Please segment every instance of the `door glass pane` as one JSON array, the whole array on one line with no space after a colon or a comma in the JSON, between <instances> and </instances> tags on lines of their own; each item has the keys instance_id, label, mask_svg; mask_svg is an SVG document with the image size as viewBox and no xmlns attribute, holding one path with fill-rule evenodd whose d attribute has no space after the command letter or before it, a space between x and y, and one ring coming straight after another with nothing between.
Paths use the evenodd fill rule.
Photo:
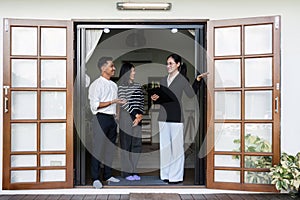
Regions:
<instances>
[{"instance_id":1,"label":"door glass pane","mask_svg":"<svg viewBox=\"0 0 300 200\"><path fill-rule=\"evenodd\" d=\"M244 177L244 181L245 183L256 184L271 184L271 177L270 177L268 172L257 172L245 171Z\"/></svg>"},{"instance_id":2,"label":"door glass pane","mask_svg":"<svg viewBox=\"0 0 300 200\"><path fill-rule=\"evenodd\" d=\"M66 92L41 92L41 119L66 119Z\"/></svg>"},{"instance_id":3,"label":"door glass pane","mask_svg":"<svg viewBox=\"0 0 300 200\"><path fill-rule=\"evenodd\" d=\"M37 156L35 155L12 155L11 158L11 167L36 167L37 165Z\"/></svg>"},{"instance_id":4,"label":"door glass pane","mask_svg":"<svg viewBox=\"0 0 300 200\"><path fill-rule=\"evenodd\" d=\"M11 75L12 83L12 87L37 87L37 61L32 59L12 59L12 77Z\"/></svg>"},{"instance_id":5,"label":"door glass pane","mask_svg":"<svg viewBox=\"0 0 300 200\"><path fill-rule=\"evenodd\" d=\"M40 182L45 182L62 181L66 181L66 171L64 170L41 170L41 173Z\"/></svg>"},{"instance_id":6,"label":"door glass pane","mask_svg":"<svg viewBox=\"0 0 300 200\"><path fill-rule=\"evenodd\" d=\"M215 139L214 137L215 145L215 151L233 151L240 152L240 145L241 147L240 140L241 131L240 124L238 123L215 123Z\"/></svg>"},{"instance_id":7,"label":"door glass pane","mask_svg":"<svg viewBox=\"0 0 300 200\"><path fill-rule=\"evenodd\" d=\"M11 47L12 55L37 55L37 28L33 27L12 27L12 36Z\"/></svg>"},{"instance_id":8,"label":"door glass pane","mask_svg":"<svg viewBox=\"0 0 300 200\"><path fill-rule=\"evenodd\" d=\"M244 164L245 168L270 168L272 165L272 156L245 156L244 162L245 162Z\"/></svg>"},{"instance_id":9,"label":"door glass pane","mask_svg":"<svg viewBox=\"0 0 300 200\"><path fill-rule=\"evenodd\" d=\"M41 63L41 87L61 87L65 88L66 86L66 60L42 60Z\"/></svg>"},{"instance_id":10,"label":"door glass pane","mask_svg":"<svg viewBox=\"0 0 300 200\"><path fill-rule=\"evenodd\" d=\"M270 123L246 123L245 126L245 152L272 152L272 124Z\"/></svg>"},{"instance_id":11,"label":"door glass pane","mask_svg":"<svg viewBox=\"0 0 300 200\"><path fill-rule=\"evenodd\" d=\"M11 110L12 110L11 114L11 118L14 119L37 119L37 94L36 92L16 91L12 91L11 94L11 99L12 97L11 104Z\"/></svg>"},{"instance_id":12,"label":"door glass pane","mask_svg":"<svg viewBox=\"0 0 300 200\"><path fill-rule=\"evenodd\" d=\"M232 59L230 60L216 60L215 63L215 87L241 87L241 84L240 59Z\"/></svg>"},{"instance_id":13,"label":"door glass pane","mask_svg":"<svg viewBox=\"0 0 300 200\"><path fill-rule=\"evenodd\" d=\"M215 170L214 173L215 182L231 182L240 183L240 172L238 171L221 170Z\"/></svg>"},{"instance_id":14,"label":"door glass pane","mask_svg":"<svg viewBox=\"0 0 300 200\"><path fill-rule=\"evenodd\" d=\"M249 26L245 26L245 54L259 54L272 53L272 25L270 24L268 25L263 25Z\"/></svg>"},{"instance_id":15,"label":"door glass pane","mask_svg":"<svg viewBox=\"0 0 300 200\"><path fill-rule=\"evenodd\" d=\"M236 155L215 155L215 166L224 167L240 167L240 156Z\"/></svg>"},{"instance_id":16,"label":"door glass pane","mask_svg":"<svg viewBox=\"0 0 300 200\"><path fill-rule=\"evenodd\" d=\"M37 149L37 128L36 124L32 123L13 123L15 124L11 124L11 151L36 151Z\"/></svg>"},{"instance_id":17,"label":"door glass pane","mask_svg":"<svg viewBox=\"0 0 300 200\"><path fill-rule=\"evenodd\" d=\"M41 55L44 56L66 56L66 36L67 36L65 28L41 28Z\"/></svg>"},{"instance_id":18,"label":"door glass pane","mask_svg":"<svg viewBox=\"0 0 300 200\"><path fill-rule=\"evenodd\" d=\"M215 31L215 56L234 55L241 55L241 28L239 27L231 27L227 28L216 28Z\"/></svg>"},{"instance_id":19,"label":"door glass pane","mask_svg":"<svg viewBox=\"0 0 300 200\"><path fill-rule=\"evenodd\" d=\"M65 151L66 149L66 124L64 123L41 123L41 139L40 144L41 142L41 147L40 147L42 151Z\"/></svg>"},{"instance_id":20,"label":"door glass pane","mask_svg":"<svg viewBox=\"0 0 300 200\"><path fill-rule=\"evenodd\" d=\"M240 119L241 117L241 93L239 92L215 92L215 119Z\"/></svg>"},{"instance_id":21,"label":"door glass pane","mask_svg":"<svg viewBox=\"0 0 300 200\"><path fill-rule=\"evenodd\" d=\"M245 119L272 119L272 91L268 90L270 91L246 91L245 94Z\"/></svg>"},{"instance_id":22,"label":"door glass pane","mask_svg":"<svg viewBox=\"0 0 300 200\"><path fill-rule=\"evenodd\" d=\"M36 170L19 170L17 171L11 171L11 183L15 183L28 182L36 182L36 179L37 175Z\"/></svg>"},{"instance_id":23,"label":"door glass pane","mask_svg":"<svg viewBox=\"0 0 300 200\"><path fill-rule=\"evenodd\" d=\"M245 59L245 86L248 87L270 86L272 86L272 58L270 57L268 58L255 58Z\"/></svg>"},{"instance_id":24,"label":"door glass pane","mask_svg":"<svg viewBox=\"0 0 300 200\"><path fill-rule=\"evenodd\" d=\"M53 154L49 155L41 155L40 158L41 166L65 166L66 164L66 155L64 154Z\"/></svg>"}]
</instances>

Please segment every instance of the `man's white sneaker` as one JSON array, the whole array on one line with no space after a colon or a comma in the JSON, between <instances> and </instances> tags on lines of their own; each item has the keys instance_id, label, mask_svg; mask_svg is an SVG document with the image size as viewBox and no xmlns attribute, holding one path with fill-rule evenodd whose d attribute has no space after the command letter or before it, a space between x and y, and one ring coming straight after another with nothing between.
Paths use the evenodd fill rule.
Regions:
<instances>
[{"instance_id":1,"label":"man's white sneaker","mask_svg":"<svg viewBox=\"0 0 300 200\"><path fill-rule=\"evenodd\" d=\"M105 181L109 182L120 182L120 180L114 177L111 177Z\"/></svg>"},{"instance_id":2,"label":"man's white sneaker","mask_svg":"<svg viewBox=\"0 0 300 200\"><path fill-rule=\"evenodd\" d=\"M93 183L93 187L96 189L101 189L103 187L101 182L99 180L95 180Z\"/></svg>"}]
</instances>

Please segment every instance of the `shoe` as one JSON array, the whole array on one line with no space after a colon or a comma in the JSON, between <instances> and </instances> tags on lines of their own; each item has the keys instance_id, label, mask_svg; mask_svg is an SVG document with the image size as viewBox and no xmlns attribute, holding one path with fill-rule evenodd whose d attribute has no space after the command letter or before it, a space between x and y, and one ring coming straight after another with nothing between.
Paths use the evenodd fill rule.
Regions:
<instances>
[{"instance_id":1,"label":"shoe","mask_svg":"<svg viewBox=\"0 0 300 200\"><path fill-rule=\"evenodd\" d=\"M120 180L112 176L113 177L111 177L105 181L109 182L120 182Z\"/></svg>"},{"instance_id":2,"label":"shoe","mask_svg":"<svg viewBox=\"0 0 300 200\"><path fill-rule=\"evenodd\" d=\"M168 184L173 184L173 185L177 184L181 184L183 181L170 182L169 180Z\"/></svg>"},{"instance_id":3,"label":"shoe","mask_svg":"<svg viewBox=\"0 0 300 200\"><path fill-rule=\"evenodd\" d=\"M163 179L162 181L166 183L170 182L169 181L168 179Z\"/></svg>"},{"instance_id":4,"label":"shoe","mask_svg":"<svg viewBox=\"0 0 300 200\"><path fill-rule=\"evenodd\" d=\"M141 180L141 177L137 175L133 175L134 180L139 180L137 181Z\"/></svg>"},{"instance_id":5,"label":"shoe","mask_svg":"<svg viewBox=\"0 0 300 200\"><path fill-rule=\"evenodd\" d=\"M127 176L125 179L130 181L134 181L136 179L134 177L130 175L131 176Z\"/></svg>"},{"instance_id":6,"label":"shoe","mask_svg":"<svg viewBox=\"0 0 300 200\"><path fill-rule=\"evenodd\" d=\"M96 189L100 189L104 186L102 184L99 180L95 180L93 183L93 187Z\"/></svg>"}]
</instances>

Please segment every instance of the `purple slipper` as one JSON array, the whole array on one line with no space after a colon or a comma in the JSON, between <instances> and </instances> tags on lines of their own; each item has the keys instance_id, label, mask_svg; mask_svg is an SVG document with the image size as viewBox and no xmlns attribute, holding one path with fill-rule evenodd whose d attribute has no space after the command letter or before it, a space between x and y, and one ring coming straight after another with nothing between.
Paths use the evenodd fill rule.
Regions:
<instances>
[{"instance_id":1,"label":"purple slipper","mask_svg":"<svg viewBox=\"0 0 300 200\"><path fill-rule=\"evenodd\" d=\"M128 176L124 179L131 181L137 180L132 176Z\"/></svg>"}]
</instances>

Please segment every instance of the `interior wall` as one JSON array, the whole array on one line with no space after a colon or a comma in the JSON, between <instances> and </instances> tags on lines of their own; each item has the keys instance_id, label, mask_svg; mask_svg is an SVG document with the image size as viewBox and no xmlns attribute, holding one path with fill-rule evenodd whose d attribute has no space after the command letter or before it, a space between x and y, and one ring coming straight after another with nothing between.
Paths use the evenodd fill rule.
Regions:
<instances>
[{"instance_id":1,"label":"interior wall","mask_svg":"<svg viewBox=\"0 0 300 200\"><path fill-rule=\"evenodd\" d=\"M0 85L3 85L3 61L2 57L3 53L3 18L10 18L33 19L56 19L60 20L83 19L183 19L208 19L212 20L223 19L266 16L280 15L282 20L281 27L281 93L281 150L285 152L294 154L299 151L300 128L298 125L300 109L298 102L300 98L298 79L298 74L300 74L300 69L298 66L298 60L300 49L300 39L299 35L300 29L299 23L300 13L300 0L294 0L283 1L261 0L244 1L236 0L227 1L221 0L213 0L209 1L205 0L187 0L183 1L179 0L169 0L172 4L172 9L169 11L120 11L116 9L116 1L106 0L74 0L71 2L67 0L43 0L45 1L33 0L22 1L16 0L1 0L0 5L0 23L1 27L0 32ZM2 105L0 111L0 129L0 149L2 149L2 145L3 129L2 127L3 115ZM1 91L0 96L0 102L3 106L3 95ZM0 189L3 184L0 180ZM165 0L155 0L159 2ZM2 164L2 159L0 159L0 164Z\"/></svg>"}]
</instances>

